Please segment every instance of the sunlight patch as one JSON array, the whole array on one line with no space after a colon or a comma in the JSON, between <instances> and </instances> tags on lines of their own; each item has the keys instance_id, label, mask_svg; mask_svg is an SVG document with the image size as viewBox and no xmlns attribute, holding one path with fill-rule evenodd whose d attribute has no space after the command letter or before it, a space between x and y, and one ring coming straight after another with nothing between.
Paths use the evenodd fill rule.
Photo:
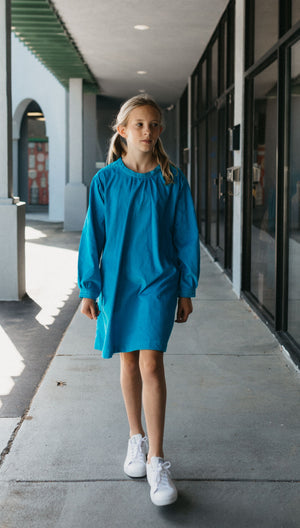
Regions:
<instances>
[{"instance_id":1,"label":"sunlight patch","mask_svg":"<svg viewBox=\"0 0 300 528\"><path fill-rule=\"evenodd\" d=\"M34 240L47 237L47 235L41 231L37 229L30 226L26 226L25 229L25 239L28 240Z\"/></svg>"}]
</instances>

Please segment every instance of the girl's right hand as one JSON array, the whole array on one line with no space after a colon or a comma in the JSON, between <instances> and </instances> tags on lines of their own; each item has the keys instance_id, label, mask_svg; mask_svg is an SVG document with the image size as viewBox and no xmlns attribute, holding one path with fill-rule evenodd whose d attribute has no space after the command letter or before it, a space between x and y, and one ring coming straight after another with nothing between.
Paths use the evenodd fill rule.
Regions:
<instances>
[{"instance_id":1,"label":"girl's right hand","mask_svg":"<svg viewBox=\"0 0 300 528\"><path fill-rule=\"evenodd\" d=\"M93 299L86 298L82 298L81 312L89 318L91 319L95 319L96 320L99 315L99 310L97 302Z\"/></svg>"}]
</instances>

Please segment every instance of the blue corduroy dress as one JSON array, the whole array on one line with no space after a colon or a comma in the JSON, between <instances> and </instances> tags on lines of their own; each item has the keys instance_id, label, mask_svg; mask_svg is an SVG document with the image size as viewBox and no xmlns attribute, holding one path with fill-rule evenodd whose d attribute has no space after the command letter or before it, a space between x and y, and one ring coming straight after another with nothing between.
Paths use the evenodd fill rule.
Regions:
<instances>
[{"instance_id":1,"label":"blue corduroy dress","mask_svg":"<svg viewBox=\"0 0 300 528\"><path fill-rule=\"evenodd\" d=\"M100 312L97 322L95 348L102 351L102 357L111 358L114 353L146 349L165 351L174 322L177 297L194 297L198 281L200 267L199 234L191 193L187 180L181 171L171 166L175 183L166 185L160 167L146 173L137 173L126 167L121 158L96 173L91 184L89 206L80 242L78 265L78 280L81 298L98 299Z\"/></svg>"}]
</instances>

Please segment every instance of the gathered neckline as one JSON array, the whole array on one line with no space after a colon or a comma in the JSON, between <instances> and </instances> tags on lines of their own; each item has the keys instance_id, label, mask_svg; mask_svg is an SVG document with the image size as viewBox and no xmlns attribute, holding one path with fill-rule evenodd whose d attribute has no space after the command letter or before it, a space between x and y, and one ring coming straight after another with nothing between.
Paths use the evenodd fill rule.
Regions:
<instances>
[{"instance_id":1,"label":"gathered neckline","mask_svg":"<svg viewBox=\"0 0 300 528\"><path fill-rule=\"evenodd\" d=\"M123 170L128 174L135 177L146 178L148 178L152 176L160 171L160 165L157 165L155 168L150 171L143 173L138 172L134 171L133 170L128 168L123 161L122 157L121 157L117 160L122 167Z\"/></svg>"}]
</instances>

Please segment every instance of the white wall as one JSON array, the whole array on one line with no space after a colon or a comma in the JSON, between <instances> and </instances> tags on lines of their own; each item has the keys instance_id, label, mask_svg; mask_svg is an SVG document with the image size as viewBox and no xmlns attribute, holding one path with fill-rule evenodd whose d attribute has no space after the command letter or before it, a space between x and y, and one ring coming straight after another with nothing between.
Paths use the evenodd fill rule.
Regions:
<instances>
[{"instance_id":1,"label":"white wall","mask_svg":"<svg viewBox=\"0 0 300 528\"><path fill-rule=\"evenodd\" d=\"M66 128L67 124L66 115L66 90L56 79L13 34L12 39L12 102L13 124L13 137L15 145L19 137L21 120L28 103L33 100L37 102L43 111L46 121L46 133L49 139L49 221L64 221L64 192L66 180ZM16 154L14 154L14 179L17 179ZM13 188L17 190L16 181Z\"/></svg>"}]
</instances>

